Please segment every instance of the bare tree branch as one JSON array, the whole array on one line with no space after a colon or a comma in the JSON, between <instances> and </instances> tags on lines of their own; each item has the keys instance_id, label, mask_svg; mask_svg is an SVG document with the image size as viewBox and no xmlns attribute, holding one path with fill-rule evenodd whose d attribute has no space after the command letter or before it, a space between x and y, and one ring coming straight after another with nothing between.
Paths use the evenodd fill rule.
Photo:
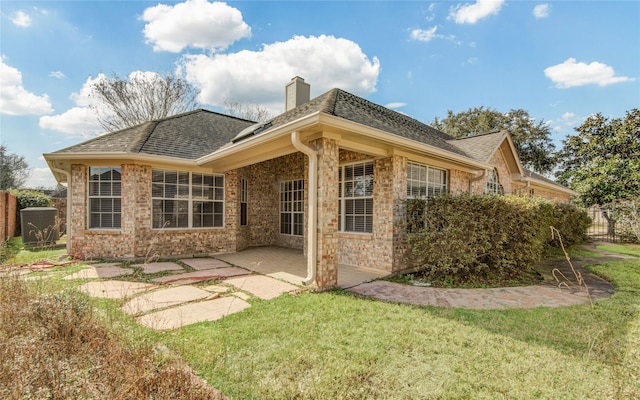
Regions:
<instances>
[{"instance_id":1,"label":"bare tree branch","mask_svg":"<svg viewBox=\"0 0 640 400\"><path fill-rule=\"evenodd\" d=\"M163 76L153 73L138 73L130 75L128 79L123 79L114 74L111 78L100 81L93 86L93 94L102 106L93 106L93 108L102 127L107 131L119 130L140 124L149 121L164 118L168 116L190 111L198 107L197 96L197 90L182 78L171 74L167 74Z\"/></svg>"}]
</instances>

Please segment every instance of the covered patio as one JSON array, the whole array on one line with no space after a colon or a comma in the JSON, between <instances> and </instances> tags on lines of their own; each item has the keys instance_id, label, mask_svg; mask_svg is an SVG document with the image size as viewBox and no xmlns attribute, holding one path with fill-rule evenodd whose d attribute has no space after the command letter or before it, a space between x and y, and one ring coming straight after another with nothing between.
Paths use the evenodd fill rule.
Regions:
<instances>
[{"instance_id":1,"label":"covered patio","mask_svg":"<svg viewBox=\"0 0 640 400\"><path fill-rule=\"evenodd\" d=\"M275 246L260 246L248 248L239 252L216 255L216 258L234 265L295 284L300 285L307 275L307 259L302 250ZM338 269L338 281L337 286L341 288L347 288L385 276L386 272L371 269L339 264Z\"/></svg>"}]
</instances>

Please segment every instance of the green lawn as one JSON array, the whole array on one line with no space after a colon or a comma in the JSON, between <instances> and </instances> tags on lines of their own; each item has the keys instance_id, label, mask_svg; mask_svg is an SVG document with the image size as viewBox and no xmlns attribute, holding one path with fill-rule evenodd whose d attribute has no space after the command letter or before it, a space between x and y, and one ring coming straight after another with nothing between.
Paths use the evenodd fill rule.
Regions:
<instances>
[{"instance_id":1,"label":"green lawn","mask_svg":"<svg viewBox=\"0 0 640 400\"><path fill-rule=\"evenodd\" d=\"M528 398L596 399L609 398L638 398L640 394L640 261L614 262L593 269L616 283L617 293L612 299L596 302L594 309L587 306L498 311L475 311L389 304L357 297L341 291L319 294L286 295L271 301L254 301L251 308L217 322L194 325L165 336L164 341L175 350L208 382L233 399L330 399Z\"/></svg>"},{"instance_id":2,"label":"green lawn","mask_svg":"<svg viewBox=\"0 0 640 400\"><path fill-rule=\"evenodd\" d=\"M640 244L623 244L625 245L617 244L609 244L607 245L603 245L597 246L597 249L621 254L625 255L629 255L633 256L640 257Z\"/></svg>"},{"instance_id":3,"label":"green lawn","mask_svg":"<svg viewBox=\"0 0 640 400\"><path fill-rule=\"evenodd\" d=\"M160 333L139 326L119 310L120 303L108 300L92 300L103 311L98 314L129 343L162 344L178 355L210 384L232 399L390 399L470 398L567 399L640 398L640 260L626 260L592 267L592 271L614 282L617 292L612 298L596 302L593 308L585 306L523 310L481 311L390 304L359 297L342 291L285 295L270 301L250 300L253 307L215 322L196 324L174 332ZM79 284L61 280L56 273L57 284L66 289ZM37 281L50 289L56 282ZM22 261L36 255L23 253ZM624 249L633 251L634 247L625 245Z\"/></svg>"}]
</instances>

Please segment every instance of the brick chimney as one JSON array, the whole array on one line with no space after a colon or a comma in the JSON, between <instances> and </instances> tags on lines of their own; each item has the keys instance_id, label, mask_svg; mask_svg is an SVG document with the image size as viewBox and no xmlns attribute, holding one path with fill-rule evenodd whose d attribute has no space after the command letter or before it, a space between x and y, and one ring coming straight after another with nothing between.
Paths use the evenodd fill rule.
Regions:
<instances>
[{"instance_id":1,"label":"brick chimney","mask_svg":"<svg viewBox=\"0 0 640 400\"><path fill-rule=\"evenodd\" d=\"M305 83L303 78L296 76L286 85L285 92L285 111L288 111L296 107L309 101L310 99L310 85L307 83Z\"/></svg>"}]
</instances>

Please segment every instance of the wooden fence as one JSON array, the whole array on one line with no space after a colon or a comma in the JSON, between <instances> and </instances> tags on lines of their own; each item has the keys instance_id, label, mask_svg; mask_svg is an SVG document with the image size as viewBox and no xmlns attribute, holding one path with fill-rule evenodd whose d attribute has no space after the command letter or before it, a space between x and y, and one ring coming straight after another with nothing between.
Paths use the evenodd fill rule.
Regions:
<instances>
[{"instance_id":1,"label":"wooden fence","mask_svg":"<svg viewBox=\"0 0 640 400\"><path fill-rule=\"evenodd\" d=\"M16 232L17 201L15 196L5 191L0 191L0 243L14 236Z\"/></svg>"}]
</instances>

